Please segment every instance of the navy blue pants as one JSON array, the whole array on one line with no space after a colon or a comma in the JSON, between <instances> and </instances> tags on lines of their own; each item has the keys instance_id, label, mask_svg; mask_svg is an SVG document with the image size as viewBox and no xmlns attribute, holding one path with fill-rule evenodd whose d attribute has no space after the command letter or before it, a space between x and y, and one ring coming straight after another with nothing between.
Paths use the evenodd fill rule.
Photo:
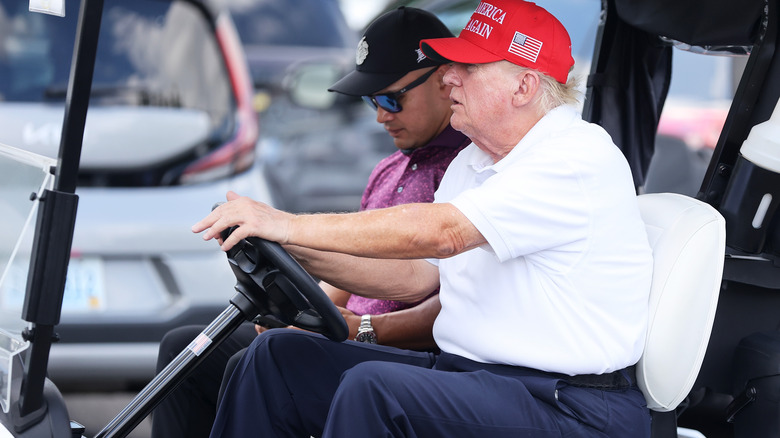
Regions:
<instances>
[{"instance_id":1,"label":"navy blue pants","mask_svg":"<svg viewBox=\"0 0 780 438\"><path fill-rule=\"evenodd\" d=\"M280 329L268 331L255 339L240 361L228 383L211 434L211 438L228 437L425 437L650 437L650 417L643 395L634 384L626 390L603 390L571 386L561 379L517 367L483 364L445 353L439 355L347 341L343 343L332 342L321 336L297 330Z\"/></svg>"}]
</instances>

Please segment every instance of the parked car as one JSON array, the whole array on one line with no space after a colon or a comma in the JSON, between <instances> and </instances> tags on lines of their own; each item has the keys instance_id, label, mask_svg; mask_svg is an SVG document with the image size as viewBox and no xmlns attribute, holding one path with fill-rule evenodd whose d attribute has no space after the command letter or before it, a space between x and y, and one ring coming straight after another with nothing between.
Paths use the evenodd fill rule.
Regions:
<instances>
[{"instance_id":1,"label":"parked car","mask_svg":"<svg viewBox=\"0 0 780 438\"><path fill-rule=\"evenodd\" d=\"M376 114L365 106L360 99L327 92L327 88L353 69L358 36L348 25L337 0L211 0L219 6L227 8L233 16L246 53L256 92L255 109L259 112L262 129L259 151L264 174L269 184L274 201L278 207L291 212L352 211L359 209L361 197L371 171L380 160L396 150L391 139L375 120Z\"/></svg>"},{"instance_id":2,"label":"parked car","mask_svg":"<svg viewBox=\"0 0 780 438\"><path fill-rule=\"evenodd\" d=\"M255 156L259 125L251 104L252 88L248 67L231 17L196 0L161 1L149 0L105 0L77 190L79 201L61 320L56 330L61 340L52 347L49 374L62 389L85 383L123 388L148 381L154 374L158 340L171 328L188 323L208 323L227 305L236 281L223 254L214 242L205 242L189 230L229 189L265 202L272 202ZM0 0L0 142L49 157L57 157L80 2L67 1L64 17L28 12L28 0ZM0 305L3 322L19 318L26 282L29 251L16 259L0 289Z\"/></svg>"}]
</instances>

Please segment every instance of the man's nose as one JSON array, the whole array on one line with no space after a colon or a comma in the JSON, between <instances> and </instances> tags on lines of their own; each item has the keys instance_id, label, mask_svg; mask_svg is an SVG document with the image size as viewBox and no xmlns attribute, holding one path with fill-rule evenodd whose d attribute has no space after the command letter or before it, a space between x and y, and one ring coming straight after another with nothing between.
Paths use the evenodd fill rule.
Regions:
<instances>
[{"instance_id":1,"label":"man's nose","mask_svg":"<svg viewBox=\"0 0 780 438\"><path fill-rule=\"evenodd\" d=\"M389 112L384 109L380 107L377 107L377 114L376 121L379 123L384 123L390 120L394 117L393 113Z\"/></svg>"},{"instance_id":2,"label":"man's nose","mask_svg":"<svg viewBox=\"0 0 780 438\"><path fill-rule=\"evenodd\" d=\"M458 75L456 71L458 66L452 65L445 73L442 80L443 80L444 84L454 86L460 86L460 80Z\"/></svg>"}]
</instances>

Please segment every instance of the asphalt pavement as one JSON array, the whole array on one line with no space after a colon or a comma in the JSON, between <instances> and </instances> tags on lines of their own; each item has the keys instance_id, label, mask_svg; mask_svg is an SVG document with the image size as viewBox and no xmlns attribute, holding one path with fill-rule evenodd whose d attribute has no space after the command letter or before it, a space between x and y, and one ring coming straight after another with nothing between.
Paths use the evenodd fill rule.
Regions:
<instances>
[{"instance_id":1,"label":"asphalt pavement","mask_svg":"<svg viewBox=\"0 0 780 438\"><path fill-rule=\"evenodd\" d=\"M123 392L103 392L99 393L63 393L70 419L78 422L86 427L85 438L92 438L106 426L132 399L137 393ZM151 438L151 421L148 417L129 434L127 438Z\"/></svg>"}]
</instances>

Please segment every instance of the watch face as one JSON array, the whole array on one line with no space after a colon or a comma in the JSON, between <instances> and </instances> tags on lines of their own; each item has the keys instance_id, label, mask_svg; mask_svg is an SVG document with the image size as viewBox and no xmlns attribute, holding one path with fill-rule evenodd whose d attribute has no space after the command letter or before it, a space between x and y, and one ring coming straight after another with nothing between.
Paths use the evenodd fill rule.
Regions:
<instances>
[{"instance_id":1,"label":"watch face","mask_svg":"<svg viewBox=\"0 0 780 438\"><path fill-rule=\"evenodd\" d=\"M377 344L377 339L376 334L372 331L364 331L358 333L355 338L356 341L361 342L373 344Z\"/></svg>"}]
</instances>

